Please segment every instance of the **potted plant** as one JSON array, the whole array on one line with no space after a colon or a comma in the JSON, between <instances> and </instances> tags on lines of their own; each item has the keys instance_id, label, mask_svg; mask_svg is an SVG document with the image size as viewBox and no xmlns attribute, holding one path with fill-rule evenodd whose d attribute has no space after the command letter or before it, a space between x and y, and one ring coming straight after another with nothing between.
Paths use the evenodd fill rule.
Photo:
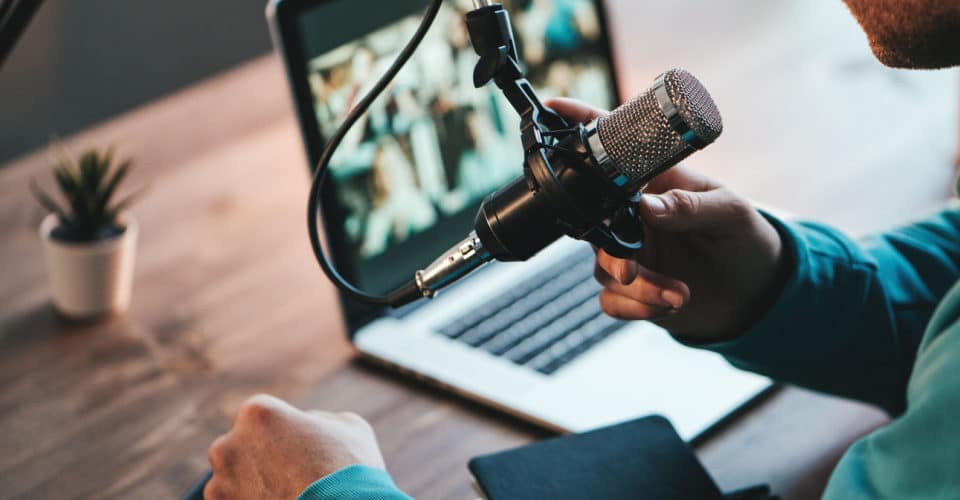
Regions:
<instances>
[{"instance_id":1,"label":"potted plant","mask_svg":"<svg viewBox=\"0 0 960 500\"><path fill-rule=\"evenodd\" d=\"M74 161L60 147L56 147L53 173L60 192L66 203L61 204L40 188L35 180L30 183L35 196L42 206L51 212L41 223L39 231L43 244L52 289L54 305L61 314L72 319L87 320L126 310L130 302L137 235L136 221L125 210L134 199L135 194L113 203L119 186L130 170L132 163L129 159L115 162L112 148L102 152L91 148Z\"/></svg>"}]
</instances>

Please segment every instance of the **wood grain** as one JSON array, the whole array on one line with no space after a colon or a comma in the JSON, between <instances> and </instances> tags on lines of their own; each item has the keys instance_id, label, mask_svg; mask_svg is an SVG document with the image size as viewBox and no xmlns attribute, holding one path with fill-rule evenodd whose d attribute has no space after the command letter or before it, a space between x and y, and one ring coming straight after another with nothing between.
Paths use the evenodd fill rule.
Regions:
<instances>
[{"instance_id":1,"label":"wood grain","mask_svg":"<svg viewBox=\"0 0 960 500\"><path fill-rule=\"evenodd\" d=\"M69 149L113 143L139 160L132 184L149 183L151 192L135 210L141 229L133 307L127 315L92 324L72 324L59 319L52 309L36 230L43 213L27 195L27 181L35 175L48 182L45 151L19 158L0 172L0 498L174 498L206 470L206 446L229 425L228 417L245 397L264 390L309 407L357 411L374 422L390 468L401 487L422 499L471 498L465 462L471 456L544 438L547 433L474 404L357 362L345 336L332 290L313 263L303 225L307 175L280 63L268 56L66 139ZM688 67L711 87L725 115L727 131L718 143L693 161L732 187L760 201L862 233L921 215L949 196L956 137L956 74L910 74L881 68L870 57L865 44L839 2L747 1L721 5L691 0L653 3L618 0L612 4L618 52L627 88L641 89L660 71L676 64ZM725 489L768 481L788 499L817 497L838 455L853 439L886 421L879 410L788 387L733 421L696 448L710 471ZM680 21L687 35L677 36Z\"/></svg>"}]
</instances>

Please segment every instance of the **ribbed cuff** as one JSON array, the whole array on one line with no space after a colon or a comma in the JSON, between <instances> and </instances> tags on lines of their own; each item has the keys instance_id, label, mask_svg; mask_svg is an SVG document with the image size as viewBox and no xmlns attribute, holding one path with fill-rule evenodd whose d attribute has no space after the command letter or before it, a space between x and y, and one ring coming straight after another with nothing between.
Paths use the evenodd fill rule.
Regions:
<instances>
[{"instance_id":1,"label":"ribbed cuff","mask_svg":"<svg viewBox=\"0 0 960 500\"><path fill-rule=\"evenodd\" d=\"M410 498L398 490L390 476L387 472L381 469L360 465L351 465L320 479L313 483L298 496L298 500L392 500Z\"/></svg>"}]
</instances>

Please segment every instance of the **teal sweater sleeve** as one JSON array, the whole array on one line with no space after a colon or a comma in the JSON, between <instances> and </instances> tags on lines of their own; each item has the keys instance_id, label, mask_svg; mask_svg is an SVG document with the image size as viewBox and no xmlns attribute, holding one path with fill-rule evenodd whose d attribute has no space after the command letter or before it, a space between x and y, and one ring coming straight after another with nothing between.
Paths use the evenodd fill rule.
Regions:
<instances>
[{"instance_id":1,"label":"teal sweater sleeve","mask_svg":"<svg viewBox=\"0 0 960 500\"><path fill-rule=\"evenodd\" d=\"M923 334L936 306L960 276L960 212L951 209L925 221L856 243L831 227L812 223L785 223L767 215L782 235L793 269L780 298L750 330L733 341L706 347L723 355L735 366L816 390L869 402L880 406L892 415L900 415L906 409L906 388Z\"/></svg>"},{"instance_id":2,"label":"teal sweater sleeve","mask_svg":"<svg viewBox=\"0 0 960 500\"><path fill-rule=\"evenodd\" d=\"M412 499L397 488L387 472L381 469L360 465L353 465L340 470L316 481L299 495L298 500L410 500Z\"/></svg>"},{"instance_id":3,"label":"teal sweater sleeve","mask_svg":"<svg viewBox=\"0 0 960 500\"><path fill-rule=\"evenodd\" d=\"M824 495L826 500L890 498L956 499L960 493L960 448L957 444L960 430L960 376L960 321L960 287L955 287L935 312L920 347L914 369L907 387L907 410L891 423L857 441L844 455L832 474Z\"/></svg>"},{"instance_id":4,"label":"teal sweater sleeve","mask_svg":"<svg viewBox=\"0 0 960 500\"><path fill-rule=\"evenodd\" d=\"M832 474L823 497L827 499L917 498L956 498L960 488L960 418L960 291L960 212L947 210L928 220L856 244L831 228L814 224L787 224L772 218L786 241L794 264L792 276L775 305L755 326L735 341L707 347L723 354L735 365L810 388L875 403L896 417L891 423L859 440L846 452Z\"/></svg>"}]
</instances>

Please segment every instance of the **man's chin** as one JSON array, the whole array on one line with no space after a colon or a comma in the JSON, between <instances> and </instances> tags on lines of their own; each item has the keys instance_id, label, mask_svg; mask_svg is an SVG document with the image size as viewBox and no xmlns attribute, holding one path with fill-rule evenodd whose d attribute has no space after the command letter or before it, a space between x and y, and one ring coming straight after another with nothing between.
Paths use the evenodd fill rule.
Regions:
<instances>
[{"instance_id":1,"label":"man's chin","mask_svg":"<svg viewBox=\"0 0 960 500\"><path fill-rule=\"evenodd\" d=\"M960 37L955 35L948 41L954 45L935 46L905 47L887 42L883 43L878 43L871 40L871 47L875 55L883 64L893 68L910 69L939 69L960 66ZM945 50L947 46L957 48L951 53Z\"/></svg>"},{"instance_id":2,"label":"man's chin","mask_svg":"<svg viewBox=\"0 0 960 500\"><path fill-rule=\"evenodd\" d=\"M960 2L953 0L844 0L866 33L873 51L881 62L891 67L915 69L936 69L960 65Z\"/></svg>"}]
</instances>

